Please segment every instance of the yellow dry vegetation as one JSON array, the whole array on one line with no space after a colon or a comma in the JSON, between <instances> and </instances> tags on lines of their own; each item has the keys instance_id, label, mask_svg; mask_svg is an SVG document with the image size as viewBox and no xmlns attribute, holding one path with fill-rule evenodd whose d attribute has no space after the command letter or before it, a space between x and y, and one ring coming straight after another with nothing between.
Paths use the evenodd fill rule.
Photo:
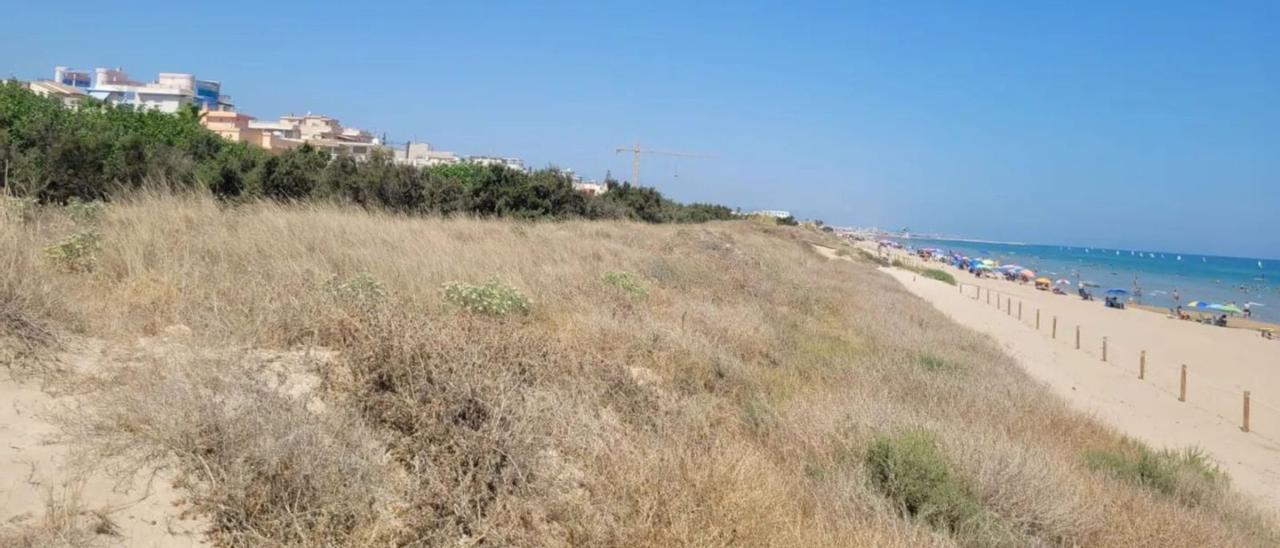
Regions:
<instances>
[{"instance_id":1,"label":"yellow dry vegetation","mask_svg":"<svg viewBox=\"0 0 1280 548\"><path fill-rule=\"evenodd\" d=\"M864 260L829 260L811 244L844 245L816 230L741 222L689 225L414 218L336 206L220 203L206 196L145 194L112 204L90 221L51 209L0 224L0 312L8 344L28 355L52 333L124 344L180 325L190 327L189 350L119 365L82 380L87 405L61 419L66 432L97 460L177 466L192 509L209 518L211 540L225 545L822 546L1034 545L1243 546L1275 543L1275 528L1225 488L1188 502L1090 465L1085 455L1131 451L1132 443L1069 408L1031 380L988 339L954 324ZM319 379L305 394L266 381L250 350L331 352L300 373ZM447 283L499 288L497 296L529 305L519 314L473 313L444 296ZM61 268L42 250L90 227L99 236L87 269Z\"/></svg>"}]
</instances>

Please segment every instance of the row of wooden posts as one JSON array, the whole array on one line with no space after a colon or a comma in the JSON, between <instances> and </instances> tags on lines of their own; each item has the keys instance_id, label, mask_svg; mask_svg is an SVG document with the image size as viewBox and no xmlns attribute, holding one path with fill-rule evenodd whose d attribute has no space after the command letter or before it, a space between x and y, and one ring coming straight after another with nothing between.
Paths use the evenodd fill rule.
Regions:
<instances>
[{"instance_id":1,"label":"row of wooden posts","mask_svg":"<svg viewBox=\"0 0 1280 548\"><path fill-rule=\"evenodd\" d=\"M1241 431L1250 432L1250 391L1246 390L1243 392L1242 409L1242 420ZM1180 383L1178 401L1187 402L1187 365L1182 363L1180 373ZM1146 366L1146 350L1141 350L1139 359L1138 379L1145 380ZM1102 340L1102 362L1108 362L1108 339L1104 336ZM1079 350L1081 346L1081 326L1075 325L1075 349ZM1051 338L1056 339L1058 328L1058 318L1055 314L1052 318L1051 329ZM1005 296L1005 309L1007 314L1013 317L1012 297ZM1035 327L1038 332L1041 328L1041 310L1037 307L1035 317ZM1017 319L1022 321L1022 301L1018 300ZM976 291L974 299L979 299L983 286L974 285ZM986 303L991 304L991 290L986 287ZM960 294L964 294L964 283L957 283ZM997 291L996 308L1000 308L1000 295Z\"/></svg>"}]
</instances>

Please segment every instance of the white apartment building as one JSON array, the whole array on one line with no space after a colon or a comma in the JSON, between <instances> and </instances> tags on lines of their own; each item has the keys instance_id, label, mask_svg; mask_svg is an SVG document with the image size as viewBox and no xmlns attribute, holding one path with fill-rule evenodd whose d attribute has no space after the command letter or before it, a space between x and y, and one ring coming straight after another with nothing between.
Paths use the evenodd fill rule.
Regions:
<instances>
[{"instance_id":1,"label":"white apartment building","mask_svg":"<svg viewBox=\"0 0 1280 548\"><path fill-rule=\"evenodd\" d=\"M409 142L402 148L393 149L393 159L397 163L421 167L456 164L462 160L452 152L436 150L428 143L420 143Z\"/></svg>"},{"instance_id":2,"label":"white apartment building","mask_svg":"<svg viewBox=\"0 0 1280 548\"><path fill-rule=\"evenodd\" d=\"M595 196L603 194L608 191L608 187L603 184L591 182L576 181L572 183L574 190L590 196Z\"/></svg>"},{"instance_id":3,"label":"white apartment building","mask_svg":"<svg viewBox=\"0 0 1280 548\"><path fill-rule=\"evenodd\" d=\"M73 70L59 65L54 71L54 82L81 89L89 96L116 105L128 105L140 109L155 110L174 114L186 105L193 104L212 110L232 110L229 96L222 95L220 83L214 81L200 80L190 73L159 73L157 81L144 83L132 80L122 69L96 68L91 79L88 72Z\"/></svg>"},{"instance_id":4,"label":"white apartment building","mask_svg":"<svg viewBox=\"0 0 1280 548\"><path fill-rule=\"evenodd\" d=\"M518 158L510 157L476 156L468 156L465 162L487 166L492 165L501 165L511 169L522 171L528 171L522 160Z\"/></svg>"},{"instance_id":5,"label":"white apartment building","mask_svg":"<svg viewBox=\"0 0 1280 548\"><path fill-rule=\"evenodd\" d=\"M784 219L792 216L789 211L781 210L757 210L744 214L748 216L759 216L770 217L780 219Z\"/></svg>"}]
</instances>

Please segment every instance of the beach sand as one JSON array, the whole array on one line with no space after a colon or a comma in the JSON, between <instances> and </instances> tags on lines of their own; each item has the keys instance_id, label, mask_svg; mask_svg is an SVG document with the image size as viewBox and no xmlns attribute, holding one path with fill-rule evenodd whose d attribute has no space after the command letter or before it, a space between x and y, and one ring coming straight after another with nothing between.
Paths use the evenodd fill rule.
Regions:
<instances>
[{"instance_id":1,"label":"beach sand","mask_svg":"<svg viewBox=\"0 0 1280 548\"><path fill-rule=\"evenodd\" d=\"M1257 331L1222 328L1174 319L1133 308L1122 310L1104 308L1102 301L1083 301L1077 297L1056 295L1012 282L978 278L945 265L917 261L917 265L949 271L962 285L958 288L903 269L882 269L958 323L990 335L1031 374L1073 405L1123 433L1159 447L1180 448L1194 445L1207 451L1230 474L1236 488L1270 510L1280 512L1280 398L1280 340L1264 340ZM1250 433L1241 431L1244 390L1251 391ZM1188 367L1187 401L1178 401L1181 365ZM1145 380L1138 380L1140 353L1146 351ZM1107 362L1102 361L1102 337L1107 337ZM1075 349L1076 326L1080 326L1081 349ZM1050 333L1057 317L1057 339ZM898 251L901 261L916 260ZM1037 309L1040 313L1040 329L1035 326Z\"/></svg>"},{"instance_id":2,"label":"beach sand","mask_svg":"<svg viewBox=\"0 0 1280 548\"><path fill-rule=\"evenodd\" d=\"M210 526L203 519L181 518L183 494L173 486L169 470L160 470L152 474L147 466L132 474L109 473L100 469L87 469L74 463L72 448L61 440L61 432L49 419L51 414L74 404L75 395L56 395L42 389L39 378L14 378L9 369L0 367L0 455L0 539L10 537L18 530L45 527L52 518L47 519L47 501L51 498L72 507L59 509L76 514L94 533L86 544L139 547L172 547L205 546L202 532ZM46 536L35 542L50 542Z\"/></svg>"}]
</instances>

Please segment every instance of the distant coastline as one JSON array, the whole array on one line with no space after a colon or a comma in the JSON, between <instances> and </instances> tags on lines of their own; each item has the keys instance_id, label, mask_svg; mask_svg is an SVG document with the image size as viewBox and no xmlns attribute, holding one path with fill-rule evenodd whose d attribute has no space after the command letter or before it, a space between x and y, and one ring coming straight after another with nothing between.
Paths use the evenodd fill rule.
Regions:
<instances>
[{"instance_id":1,"label":"distant coastline","mask_svg":"<svg viewBox=\"0 0 1280 548\"><path fill-rule=\"evenodd\" d=\"M1020 242L991 240L946 236L935 236L918 235L914 236L899 237L903 239L910 239L955 242L972 243L993 244L1017 246L1026 246L1031 244Z\"/></svg>"}]
</instances>

